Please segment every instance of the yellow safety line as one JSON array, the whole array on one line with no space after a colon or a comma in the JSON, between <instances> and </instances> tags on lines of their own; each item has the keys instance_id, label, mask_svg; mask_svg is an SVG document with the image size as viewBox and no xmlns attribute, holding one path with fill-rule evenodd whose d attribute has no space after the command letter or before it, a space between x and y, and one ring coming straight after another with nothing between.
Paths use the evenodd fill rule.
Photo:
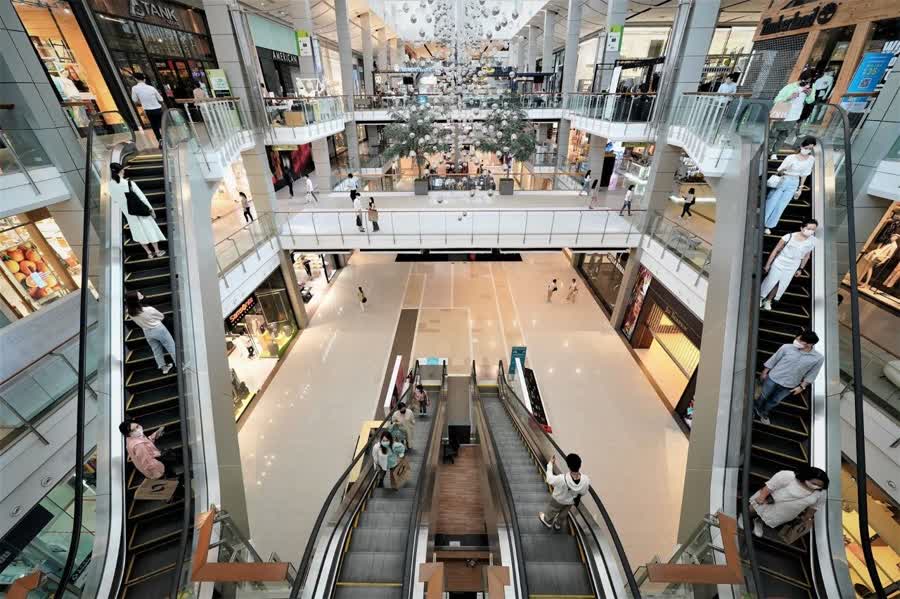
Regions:
<instances>
[{"instance_id":1,"label":"yellow safety line","mask_svg":"<svg viewBox=\"0 0 900 599\"><path fill-rule=\"evenodd\" d=\"M358 587L400 587L403 585L400 583L383 583L373 582L369 583L359 582L337 582L335 586Z\"/></svg>"}]
</instances>

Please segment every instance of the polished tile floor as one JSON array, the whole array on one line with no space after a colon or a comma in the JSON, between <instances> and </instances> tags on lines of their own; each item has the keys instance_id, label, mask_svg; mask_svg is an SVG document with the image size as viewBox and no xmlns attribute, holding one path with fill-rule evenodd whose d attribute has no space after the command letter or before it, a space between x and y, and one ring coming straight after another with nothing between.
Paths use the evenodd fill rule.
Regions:
<instances>
[{"instance_id":1,"label":"polished tile floor","mask_svg":"<svg viewBox=\"0 0 900 599\"><path fill-rule=\"evenodd\" d=\"M239 433L253 538L261 554L277 551L283 559L298 560L322 501L350 458L362 421L373 416L394 332L401 307L420 309L413 356L448 358L450 373L468 374L474 359L481 380L494 380L499 359L508 360L511 345L527 345L529 365L534 369L556 438L564 449L581 453L588 473L614 520L634 568L673 549L679 516L688 442L589 293L583 288L573 303L563 302L567 284L576 274L561 252L524 255L524 262L488 263L396 263L390 254L356 254L337 281ZM368 312L361 313L354 292L361 283L370 299ZM546 303L545 287L554 276L562 283L553 303Z\"/></svg>"}]
</instances>

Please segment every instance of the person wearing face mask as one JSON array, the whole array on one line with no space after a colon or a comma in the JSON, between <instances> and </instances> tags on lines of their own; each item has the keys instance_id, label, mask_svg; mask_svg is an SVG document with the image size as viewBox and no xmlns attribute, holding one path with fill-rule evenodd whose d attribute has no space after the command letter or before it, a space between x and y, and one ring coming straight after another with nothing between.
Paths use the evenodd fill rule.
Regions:
<instances>
[{"instance_id":1,"label":"person wearing face mask","mask_svg":"<svg viewBox=\"0 0 900 599\"><path fill-rule=\"evenodd\" d=\"M392 423L400 429L406 440L406 450L413 450L413 440L416 418L413 410L409 409L405 403L402 402L398 404L398 410L394 412L392 419Z\"/></svg>"},{"instance_id":2,"label":"person wearing face mask","mask_svg":"<svg viewBox=\"0 0 900 599\"><path fill-rule=\"evenodd\" d=\"M817 510L825 505L829 480L825 472L815 467L803 466L795 472L788 470L779 471L770 478L761 489L750 498L750 508L753 515L753 534L757 537L762 537L764 532L763 523L770 528L776 528L802 516L811 524Z\"/></svg>"},{"instance_id":3,"label":"person wearing face mask","mask_svg":"<svg viewBox=\"0 0 900 599\"><path fill-rule=\"evenodd\" d=\"M391 472L405 456L406 447L400 442L395 440L392 434L388 430L383 430L379 437L379 442L372 447L372 458L378 470L384 473L383 484L384 488L397 488L392 485L391 476Z\"/></svg>"},{"instance_id":4,"label":"person wearing face mask","mask_svg":"<svg viewBox=\"0 0 900 599\"><path fill-rule=\"evenodd\" d=\"M118 426L120 431L126 439L126 452L139 472L149 479L156 480L163 478L167 475L171 477L175 477L174 468L176 461L175 456L163 453L156 447L155 442L163 435L164 427L159 428L149 436L145 436L142 426L133 419L127 419Z\"/></svg>"},{"instance_id":5,"label":"person wearing face mask","mask_svg":"<svg viewBox=\"0 0 900 599\"><path fill-rule=\"evenodd\" d=\"M110 169L111 179L109 183L108 190L111 199L117 202L126 218L133 241L139 243L147 254L148 259L159 258L165 256L166 252L158 247L158 243L167 240L155 220L155 213L153 207L137 184L127 179L122 173L124 167L119 163L110 163Z\"/></svg>"},{"instance_id":6,"label":"person wearing face mask","mask_svg":"<svg viewBox=\"0 0 900 599\"><path fill-rule=\"evenodd\" d=\"M153 306L145 306L141 303L144 298L143 294L138 291L128 291L125 297L127 310L130 320L139 326L142 330L154 356L157 366L163 374L167 374L173 368L176 354L176 349L174 339L164 324L164 315ZM164 352L169 354L174 363L166 363Z\"/></svg>"},{"instance_id":7,"label":"person wearing face mask","mask_svg":"<svg viewBox=\"0 0 900 599\"><path fill-rule=\"evenodd\" d=\"M772 311L772 300L779 301L793 278L800 276L802 270L807 264L815 245L815 234L818 224L815 219L803 219L799 232L785 234L770 254L764 269L766 276L761 284L760 293L760 306L763 310Z\"/></svg>"},{"instance_id":8,"label":"person wearing face mask","mask_svg":"<svg viewBox=\"0 0 900 599\"><path fill-rule=\"evenodd\" d=\"M803 185L812 172L815 162L813 150L816 145L816 140L810 136L801 141L800 152L787 156L777 170L777 175L781 178L777 186L768 191L765 207L765 233L770 234L772 229L777 225L784 211L792 199L799 198Z\"/></svg>"},{"instance_id":9,"label":"person wearing face mask","mask_svg":"<svg viewBox=\"0 0 900 599\"><path fill-rule=\"evenodd\" d=\"M413 393L413 399L419 410L420 415L426 415L429 402L428 395L422 384L416 384Z\"/></svg>"},{"instance_id":10,"label":"person wearing face mask","mask_svg":"<svg viewBox=\"0 0 900 599\"><path fill-rule=\"evenodd\" d=\"M582 496L588 493L590 482L587 476L580 473L582 462L581 457L573 453L566 456L566 462L569 472L562 474L555 474L556 456L552 457L546 468L546 481L552 488L552 494L546 511L538 514L541 523L548 528L560 530L567 514L573 505L578 505Z\"/></svg>"},{"instance_id":11,"label":"person wearing face mask","mask_svg":"<svg viewBox=\"0 0 900 599\"><path fill-rule=\"evenodd\" d=\"M813 349L820 339L814 331L804 330L789 344L782 345L764 364L764 368L760 376L762 382L760 394L754 403L754 412L762 424L770 425L770 412L776 407L789 395L800 395L816 378L824 362L824 356Z\"/></svg>"}]
</instances>

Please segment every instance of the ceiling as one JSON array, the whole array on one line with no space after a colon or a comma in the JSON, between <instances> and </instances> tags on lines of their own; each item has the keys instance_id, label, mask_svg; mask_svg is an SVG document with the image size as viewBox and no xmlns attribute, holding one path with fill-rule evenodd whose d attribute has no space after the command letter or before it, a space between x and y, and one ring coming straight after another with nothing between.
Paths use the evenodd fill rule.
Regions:
<instances>
[{"instance_id":1,"label":"ceiling","mask_svg":"<svg viewBox=\"0 0 900 599\"><path fill-rule=\"evenodd\" d=\"M349 0L350 24L353 50L362 51L362 39L358 15L369 11L373 33L383 27L387 27L387 39L398 37L397 29L404 31L410 27L420 27L407 24L388 25L379 15L390 11L391 0ZM629 0L629 14L625 24L668 25L673 22L678 0ZM757 25L761 11L768 6L770 0L721 0L719 25ZM334 0L309 0L316 34L336 44L337 40ZM606 0L583 0L580 37L585 37L605 26L607 5ZM243 0L243 4L253 10L290 25L288 18L288 5L299 0ZM519 33L523 33L528 25L534 25L542 34L544 11L536 9L540 3L535 4L534 0L501 0L501 4L514 2L523 14L514 24L520 26ZM543 4L543 9L551 9L558 13L554 35L554 48L564 46L568 0L550 0ZM408 0L413 11L420 11L417 0ZM506 37L515 34L511 27L503 32ZM408 41L411 37L407 31L403 36ZM544 43L539 39L539 47Z\"/></svg>"}]
</instances>

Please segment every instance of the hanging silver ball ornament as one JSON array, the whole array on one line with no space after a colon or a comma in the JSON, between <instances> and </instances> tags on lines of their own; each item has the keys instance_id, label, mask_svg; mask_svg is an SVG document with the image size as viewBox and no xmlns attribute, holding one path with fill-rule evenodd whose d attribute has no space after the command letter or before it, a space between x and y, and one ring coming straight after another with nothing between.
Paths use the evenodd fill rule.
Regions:
<instances>
[{"instance_id":1,"label":"hanging silver ball ornament","mask_svg":"<svg viewBox=\"0 0 900 599\"><path fill-rule=\"evenodd\" d=\"M401 7L401 8L404 13L408 13L409 11L409 6L405 3L403 3Z\"/></svg>"},{"instance_id":2,"label":"hanging silver ball ornament","mask_svg":"<svg viewBox=\"0 0 900 599\"><path fill-rule=\"evenodd\" d=\"M411 150L408 154L409 157L414 157L416 156L416 152L413 150Z\"/></svg>"},{"instance_id":3,"label":"hanging silver ball ornament","mask_svg":"<svg viewBox=\"0 0 900 599\"><path fill-rule=\"evenodd\" d=\"M514 71L510 71L509 76L511 79L515 78L517 74L516 71L512 70ZM495 106L496 108L496 105Z\"/></svg>"},{"instance_id":4,"label":"hanging silver ball ornament","mask_svg":"<svg viewBox=\"0 0 900 599\"><path fill-rule=\"evenodd\" d=\"M511 140L513 140L513 141L517 139L517 135L515 134L511 134Z\"/></svg>"},{"instance_id":5,"label":"hanging silver ball ornament","mask_svg":"<svg viewBox=\"0 0 900 599\"><path fill-rule=\"evenodd\" d=\"M485 33L485 36L487 40L491 40L493 36L493 33L489 31Z\"/></svg>"},{"instance_id":6,"label":"hanging silver ball ornament","mask_svg":"<svg viewBox=\"0 0 900 599\"><path fill-rule=\"evenodd\" d=\"M419 36L422 38L424 38L426 34L424 30L420 30L419 32Z\"/></svg>"},{"instance_id":7,"label":"hanging silver ball ornament","mask_svg":"<svg viewBox=\"0 0 900 599\"><path fill-rule=\"evenodd\" d=\"M417 22L417 18L415 14L414 14L410 16L410 19L411 23L415 24Z\"/></svg>"},{"instance_id":8,"label":"hanging silver ball ornament","mask_svg":"<svg viewBox=\"0 0 900 599\"><path fill-rule=\"evenodd\" d=\"M502 152L499 150L498 149L495 153L498 157L501 156L502 156Z\"/></svg>"},{"instance_id":9,"label":"hanging silver ball ornament","mask_svg":"<svg viewBox=\"0 0 900 599\"><path fill-rule=\"evenodd\" d=\"M497 16L498 15L500 11L499 7L495 6L491 9L491 13L493 16Z\"/></svg>"},{"instance_id":10,"label":"hanging silver ball ornament","mask_svg":"<svg viewBox=\"0 0 900 599\"><path fill-rule=\"evenodd\" d=\"M507 19L505 18L504 18L501 23L502 27L506 27L508 24L509 23Z\"/></svg>"},{"instance_id":11,"label":"hanging silver ball ornament","mask_svg":"<svg viewBox=\"0 0 900 599\"><path fill-rule=\"evenodd\" d=\"M426 23L431 23L432 21L432 17L429 15L427 15L425 21L426 19Z\"/></svg>"},{"instance_id":12,"label":"hanging silver ball ornament","mask_svg":"<svg viewBox=\"0 0 900 599\"><path fill-rule=\"evenodd\" d=\"M518 19L519 15L519 13L514 9L511 14L512 19Z\"/></svg>"}]
</instances>

